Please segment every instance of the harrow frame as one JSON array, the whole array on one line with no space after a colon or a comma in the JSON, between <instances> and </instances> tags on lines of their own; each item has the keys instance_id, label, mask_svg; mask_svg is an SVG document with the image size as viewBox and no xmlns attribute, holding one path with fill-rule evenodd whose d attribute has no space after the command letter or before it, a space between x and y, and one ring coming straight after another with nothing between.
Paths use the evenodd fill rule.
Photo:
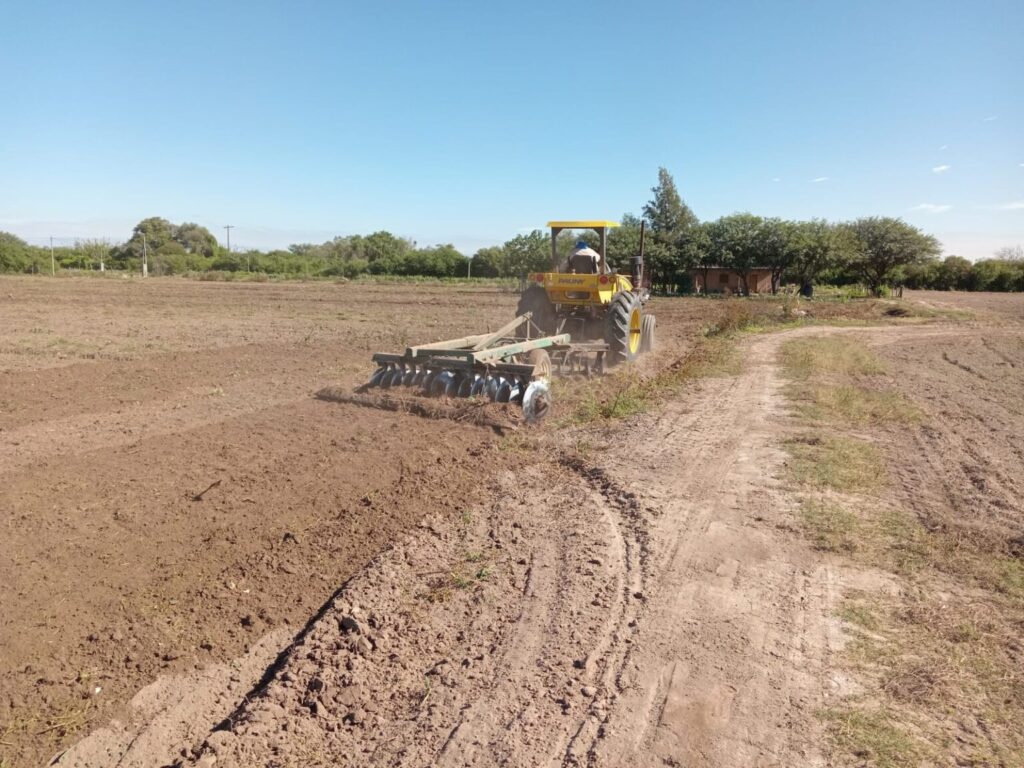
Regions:
<instances>
[{"instance_id":1,"label":"harrow frame","mask_svg":"<svg viewBox=\"0 0 1024 768\"><path fill-rule=\"evenodd\" d=\"M495 332L407 347L405 354L375 353L372 359L380 365L419 365L441 369L483 373L503 372L510 375L531 377L534 372L534 365L509 362L512 358L535 349L547 349L556 350L571 347L571 339L568 333L530 338L530 330L537 330L531 321L532 313L527 311ZM524 325L526 329L525 336L518 336L514 332Z\"/></svg>"},{"instance_id":2,"label":"harrow frame","mask_svg":"<svg viewBox=\"0 0 1024 768\"><path fill-rule=\"evenodd\" d=\"M532 312L527 311L493 332L407 347L404 353L375 353L372 358L379 367L368 382L357 391L365 392L376 387L387 389L400 386L417 388L426 395L468 397L480 395L493 401L522 403L528 412L538 411L533 402L550 402L547 379L553 367L563 372L576 369L601 370L607 345L601 342L573 343L569 333L545 334L532 322ZM539 367L536 360L524 360L533 350L544 350L548 354ZM589 354L597 354L597 365L579 363Z\"/></svg>"}]
</instances>

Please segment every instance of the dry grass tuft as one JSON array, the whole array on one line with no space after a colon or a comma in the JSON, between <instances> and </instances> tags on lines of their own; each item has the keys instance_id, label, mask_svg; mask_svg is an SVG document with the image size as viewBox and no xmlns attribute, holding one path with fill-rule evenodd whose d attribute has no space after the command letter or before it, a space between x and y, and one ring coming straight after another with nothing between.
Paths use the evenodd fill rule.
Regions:
<instances>
[{"instance_id":1,"label":"dry grass tuft","mask_svg":"<svg viewBox=\"0 0 1024 768\"><path fill-rule=\"evenodd\" d=\"M792 381L791 394L798 403L798 413L806 419L818 422L856 425L917 422L921 417L920 411L898 392L879 391L876 378L886 370L881 360L862 343L846 337L818 337L787 342L782 348L781 357L786 374Z\"/></svg>"},{"instance_id":2,"label":"dry grass tuft","mask_svg":"<svg viewBox=\"0 0 1024 768\"><path fill-rule=\"evenodd\" d=\"M800 513L804 526L816 548L822 551L852 553L857 547L858 520L854 514L836 503L826 501L806 500L801 504Z\"/></svg>"},{"instance_id":3,"label":"dry grass tuft","mask_svg":"<svg viewBox=\"0 0 1024 768\"><path fill-rule=\"evenodd\" d=\"M885 483L885 469L879 451L871 443L853 438L834 436L820 437L811 435L792 439L785 444L792 458L788 466L789 474L796 483L811 489L825 489L850 493L862 493L876 490Z\"/></svg>"},{"instance_id":4,"label":"dry grass tuft","mask_svg":"<svg viewBox=\"0 0 1024 768\"><path fill-rule=\"evenodd\" d=\"M699 339L689 353L653 376L643 377L633 368L625 368L576 388L575 398L579 403L564 423L579 425L595 422L620 420L647 411L687 382L708 377L734 375L740 371L741 360L735 348L735 339L730 336L714 336ZM556 380L562 390L571 388Z\"/></svg>"},{"instance_id":5,"label":"dry grass tuft","mask_svg":"<svg viewBox=\"0 0 1024 768\"><path fill-rule=\"evenodd\" d=\"M908 733L906 729L885 710L880 708L866 708L848 709L828 709L821 714L828 726L829 731L840 748L858 759L858 764L880 768L904 768L908 766L919 765L928 753L926 747Z\"/></svg>"},{"instance_id":6,"label":"dry grass tuft","mask_svg":"<svg viewBox=\"0 0 1024 768\"><path fill-rule=\"evenodd\" d=\"M838 420L851 425L883 424L888 423L904 424L919 421L921 417L920 411L898 392L876 391L855 386L839 385L811 384L802 387L802 399L809 401L799 407L800 414L809 420L823 422Z\"/></svg>"},{"instance_id":7,"label":"dry grass tuft","mask_svg":"<svg viewBox=\"0 0 1024 768\"><path fill-rule=\"evenodd\" d=\"M787 342L781 348L781 361L786 372L792 378L804 380L823 373L827 373L851 376L858 375L862 376L882 374L886 370L881 360L861 343L846 337L831 336L800 339Z\"/></svg>"}]
</instances>

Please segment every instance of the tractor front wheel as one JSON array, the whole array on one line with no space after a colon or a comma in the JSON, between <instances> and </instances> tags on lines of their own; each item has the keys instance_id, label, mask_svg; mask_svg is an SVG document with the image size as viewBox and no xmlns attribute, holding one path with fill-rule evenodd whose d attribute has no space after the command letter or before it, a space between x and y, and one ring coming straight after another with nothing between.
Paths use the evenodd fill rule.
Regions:
<instances>
[{"instance_id":1,"label":"tractor front wheel","mask_svg":"<svg viewBox=\"0 0 1024 768\"><path fill-rule=\"evenodd\" d=\"M620 291L613 298L608 307L605 323L605 340L609 346L608 363L614 365L635 360L641 349L642 327L642 310L640 301L637 295L628 291Z\"/></svg>"}]
</instances>

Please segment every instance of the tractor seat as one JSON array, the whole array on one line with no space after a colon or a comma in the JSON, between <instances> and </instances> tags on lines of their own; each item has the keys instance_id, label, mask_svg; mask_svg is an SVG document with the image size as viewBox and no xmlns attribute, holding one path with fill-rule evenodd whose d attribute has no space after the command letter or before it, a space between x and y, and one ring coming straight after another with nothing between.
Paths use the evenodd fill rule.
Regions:
<instances>
[{"instance_id":1,"label":"tractor seat","mask_svg":"<svg viewBox=\"0 0 1024 768\"><path fill-rule=\"evenodd\" d=\"M597 272L597 265L591 256L582 254L580 255L573 255L569 260L569 266L571 271L581 274L593 274Z\"/></svg>"}]
</instances>

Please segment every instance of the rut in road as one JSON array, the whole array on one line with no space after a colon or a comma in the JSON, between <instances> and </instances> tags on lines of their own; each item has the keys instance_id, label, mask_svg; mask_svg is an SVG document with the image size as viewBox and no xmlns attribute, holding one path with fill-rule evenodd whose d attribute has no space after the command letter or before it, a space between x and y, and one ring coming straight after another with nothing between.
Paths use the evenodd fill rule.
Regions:
<instances>
[{"instance_id":1,"label":"rut in road","mask_svg":"<svg viewBox=\"0 0 1024 768\"><path fill-rule=\"evenodd\" d=\"M839 592L836 574L793 535L791 503L777 481L786 457L780 448L785 404L775 358L787 333L756 338L741 350L746 364L739 377L706 380L697 394L675 401L622 448L622 457L607 463L627 486L640 487L663 511L651 526L651 569L654 574L639 639L628 659L626 689L609 714L603 736L588 749L591 765L824 765L814 712L828 696L829 656L840 641L838 626L831 617Z\"/></svg>"}]
</instances>

